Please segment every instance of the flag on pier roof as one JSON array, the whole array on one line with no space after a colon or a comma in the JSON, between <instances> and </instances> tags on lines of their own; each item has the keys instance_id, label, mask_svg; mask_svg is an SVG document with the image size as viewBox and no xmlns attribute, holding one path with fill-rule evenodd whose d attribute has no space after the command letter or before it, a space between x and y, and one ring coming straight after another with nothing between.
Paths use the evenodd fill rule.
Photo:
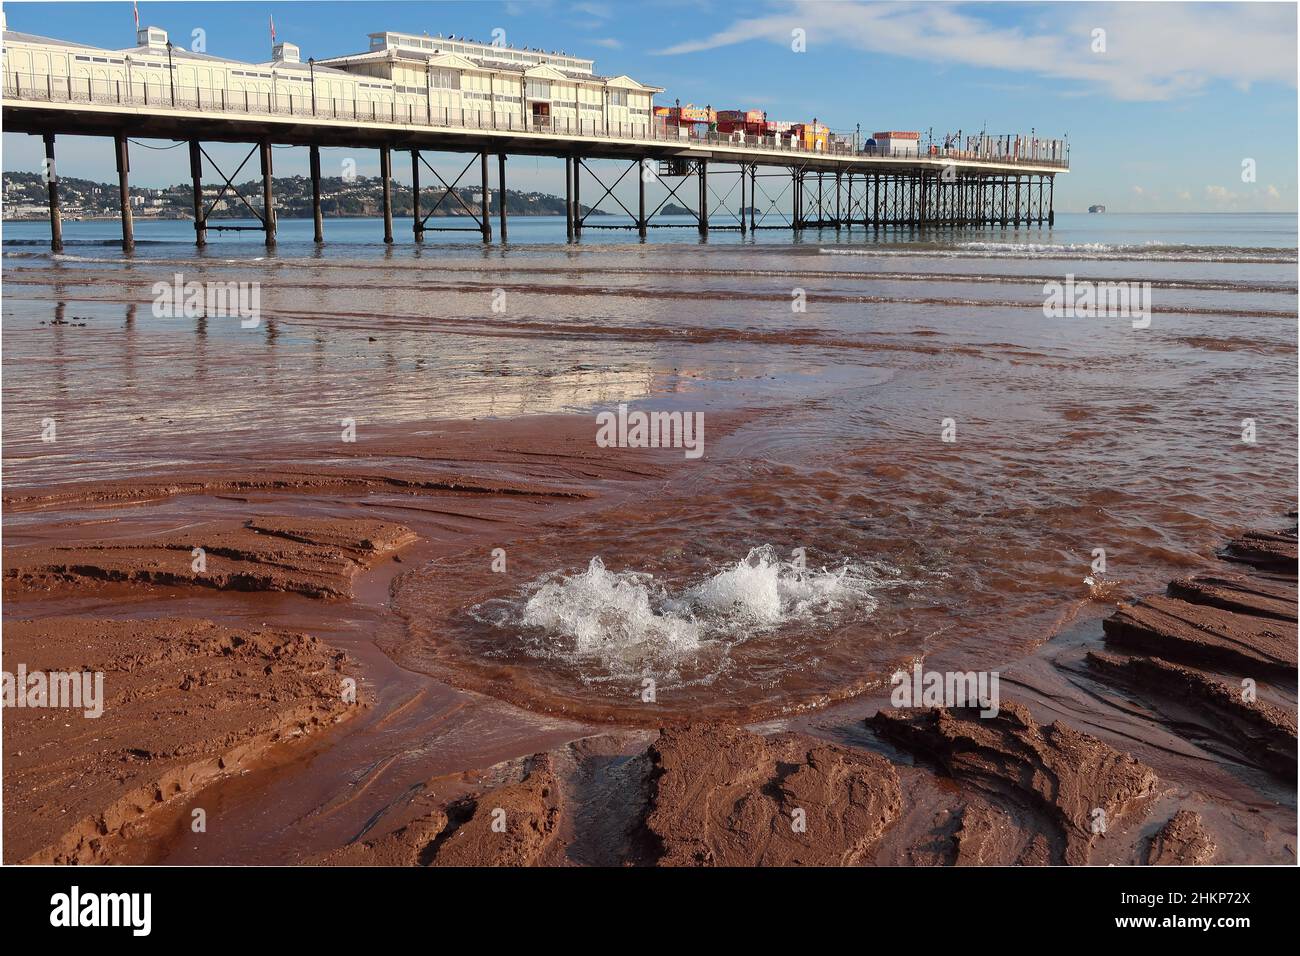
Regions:
<instances>
[{"instance_id":1,"label":"flag on pier roof","mask_svg":"<svg viewBox=\"0 0 1300 956\"><path fill-rule=\"evenodd\" d=\"M270 31L271 41L274 46L276 39L276 31L275 31L273 15L271 15L269 19L270 21Z\"/></svg>"},{"instance_id":2,"label":"flag on pier roof","mask_svg":"<svg viewBox=\"0 0 1300 956\"><path fill-rule=\"evenodd\" d=\"M140 20L139 21L138 5L137 0L133 0L133 11L135 24L135 28L138 33Z\"/></svg>"}]
</instances>

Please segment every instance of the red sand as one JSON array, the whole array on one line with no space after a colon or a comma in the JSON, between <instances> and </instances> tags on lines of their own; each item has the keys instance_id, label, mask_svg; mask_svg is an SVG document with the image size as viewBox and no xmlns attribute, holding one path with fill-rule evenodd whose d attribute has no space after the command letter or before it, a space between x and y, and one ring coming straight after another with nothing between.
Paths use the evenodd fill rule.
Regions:
<instances>
[{"instance_id":1,"label":"red sand","mask_svg":"<svg viewBox=\"0 0 1300 956\"><path fill-rule=\"evenodd\" d=\"M495 545L631 499L663 479L668 451L604 453L590 441L590 417L440 424L416 441L371 441L362 459L321 464L322 448L276 449L210 472L9 492L9 513L38 517L13 528L5 555L5 669L104 671L108 708L97 721L48 710L9 710L4 718L6 862L218 861L414 865L777 865L1194 862L1234 861L1251 852L1230 785L1200 770L1199 812L1174 804L1198 758L1136 757L1117 746L1117 727L1101 727L1111 742L1035 715L1052 695L1040 654L1014 664L1031 706L1005 701L994 721L953 710L883 710L847 740L844 708L780 727L741 729L738 719L668 725L632 718L630 728L597 735L593 726L523 711L395 667L375 647L401 647L404 632L388 601L393 581L407 568L478 546L487 557ZM1222 758L1230 767L1295 768L1295 721L1276 703L1238 706L1218 668L1254 667L1263 686L1295 674L1294 531L1242 539L1228 555L1264 570L1178 583L1172 594L1121 611L1106 628L1109 642L1136 656L1093 653L1093 673L1151 701L1140 733L1160 737L1164 696L1195 690L1249 733ZM1265 822L1271 859L1294 858L1294 842ZM353 717L318 744L285 745ZM347 675L360 679L360 708L340 693ZM192 829L193 810L215 808L206 834ZM1091 824L1098 809L1109 821L1104 844ZM206 569L193 568L193 548L205 549ZM463 686L491 692L492 686L468 675ZM891 746L918 757L911 766Z\"/></svg>"}]
</instances>

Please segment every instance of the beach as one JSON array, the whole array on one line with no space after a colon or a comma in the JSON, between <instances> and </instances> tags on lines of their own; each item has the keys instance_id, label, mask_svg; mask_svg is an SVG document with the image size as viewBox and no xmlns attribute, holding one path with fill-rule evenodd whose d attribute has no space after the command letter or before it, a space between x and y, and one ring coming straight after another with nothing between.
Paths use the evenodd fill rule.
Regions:
<instances>
[{"instance_id":1,"label":"beach","mask_svg":"<svg viewBox=\"0 0 1300 956\"><path fill-rule=\"evenodd\" d=\"M852 864L1193 862L1295 863L1295 690L1285 660L1257 675L1260 702L1290 721L1290 759L1214 736L1216 721L1142 704L1107 675L1127 668L1103 623L1117 611L1195 576L1254 574L1253 609L1296 570L1223 561L1215 553L1247 531L1295 528L1296 236L1293 215L1058 215L1054 230L928 231L829 229L636 241L612 232L566 245L562 220L519 221L504 248L450 239L385 247L372 220L332 222L325 247L311 245L310 223L282 221L277 251L225 237L196 253L185 223L138 223L134 256L113 248L113 223L67 223L63 255L42 250L40 224L4 224L4 663L103 671L107 698L124 704L105 727L11 709L5 716L5 861L204 863ZM1002 714L979 729L985 750L1049 769L1063 785L1022 817L1006 779L943 754L952 725L906 725L891 703L891 675L914 669L1001 675ZM258 319L156 314L157 287L177 282L257 283ZM685 779L764 820L792 808L827 807L818 850L757 839L751 824L700 810ZM1145 315L1047 316L1046 285L1067 280L1147 288ZM698 423L698 448L597 441L600 414L659 413ZM494 806L530 819L529 838L504 849L485 838ZM1117 821L1105 841L1079 827L1099 807ZM1250 673L1216 659L1201 670L1231 685ZM80 778L50 757L63 750L96 769Z\"/></svg>"}]
</instances>

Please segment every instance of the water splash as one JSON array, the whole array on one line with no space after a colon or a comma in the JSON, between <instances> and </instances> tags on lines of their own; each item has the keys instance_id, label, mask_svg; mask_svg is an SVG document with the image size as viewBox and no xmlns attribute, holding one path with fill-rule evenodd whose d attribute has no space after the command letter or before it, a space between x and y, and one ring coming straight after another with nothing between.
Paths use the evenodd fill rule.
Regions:
<instances>
[{"instance_id":1,"label":"water splash","mask_svg":"<svg viewBox=\"0 0 1300 956\"><path fill-rule=\"evenodd\" d=\"M592 557L584 572L547 574L525 586L517 598L487 602L470 610L474 619L517 631L530 655L584 666L590 681L649 671L672 679L679 663L712 660L717 667L704 667L714 677L724 667L728 649L752 638L796 625L805 628L871 614L878 605L871 591L898 576L884 566L845 562L836 569L812 569L782 558L772 546L762 546L687 588L673 589L650 573L632 570L609 571L600 557Z\"/></svg>"},{"instance_id":2,"label":"water splash","mask_svg":"<svg viewBox=\"0 0 1300 956\"><path fill-rule=\"evenodd\" d=\"M868 588L869 579L858 570L846 565L835 571L826 570L812 571L793 562L781 560L773 548L765 546L751 550L745 558L689 590L684 599L688 608L732 626L776 627L789 620L807 619L835 610L847 602L855 603L868 612L876 607Z\"/></svg>"},{"instance_id":3,"label":"water splash","mask_svg":"<svg viewBox=\"0 0 1300 956\"><path fill-rule=\"evenodd\" d=\"M663 608L670 602L663 588L655 582L652 575L633 571L609 572L599 557L592 557L585 572L543 581L527 601L519 620L522 625L541 629L572 641L574 651L581 654L619 653L645 646L669 650L690 650L699 646L699 625L688 615L680 615Z\"/></svg>"}]
</instances>

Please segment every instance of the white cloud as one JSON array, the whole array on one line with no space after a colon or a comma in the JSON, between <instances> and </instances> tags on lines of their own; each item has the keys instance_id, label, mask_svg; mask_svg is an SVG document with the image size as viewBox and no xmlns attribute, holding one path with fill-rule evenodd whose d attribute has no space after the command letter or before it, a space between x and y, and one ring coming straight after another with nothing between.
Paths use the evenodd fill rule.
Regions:
<instances>
[{"instance_id":1,"label":"white cloud","mask_svg":"<svg viewBox=\"0 0 1300 956\"><path fill-rule=\"evenodd\" d=\"M594 19L607 20L614 16L614 12L609 3L593 2L588 2L582 2L571 4L568 9L573 13L583 14Z\"/></svg>"},{"instance_id":2,"label":"white cloud","mask_svg":"<svg viewBox=\"0 0 1300 956\"><path fill-rule=\"evenodd\" d=\"M584 42L610 49L621 49L623 45L618 39L610 37L604 37L600 38L593 38Z\"/></svg>"},{"instance_id":3,"label":"white cloud","mask_svg":"<svg viewBox=\"0 0 1300 956\"><path fill-rule=\"evenodd\" d=\"M778 13L740 19L711 36L683 42L658 52L676 56L760 39L789 46L794 28L805 29L810 57L821 46L843 45L871 53L903 56L933 62L1005 70L1073 81L1121 100L1163 100L1194 93L1212 81L1230 82L1243 90L1260 81L1296 85L1296 6L1289 4L1104 3L1052 4L1040 11L1033 27L999 25L986 18L989 8L981 4L928 2L869 4L789 0ZM1106 30L1106 53L1092 53L1092 30Z\"/></svg>"}]
</instances>

